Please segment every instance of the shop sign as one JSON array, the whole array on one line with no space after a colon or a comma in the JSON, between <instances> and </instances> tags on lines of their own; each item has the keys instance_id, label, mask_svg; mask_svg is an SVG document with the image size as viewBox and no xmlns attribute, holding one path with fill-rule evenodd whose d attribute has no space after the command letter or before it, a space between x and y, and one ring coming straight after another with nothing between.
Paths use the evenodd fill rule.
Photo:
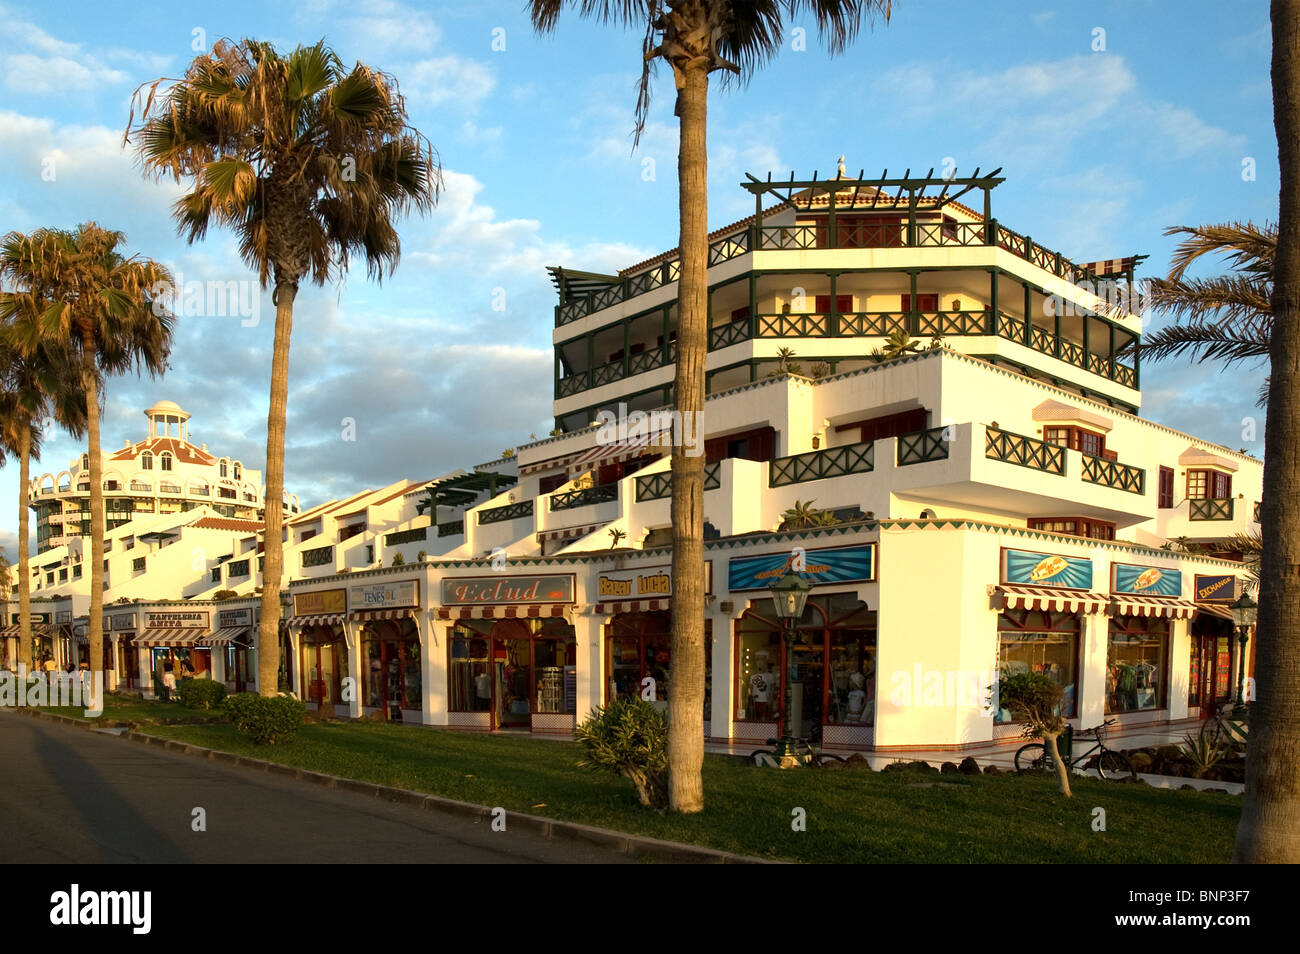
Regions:
<instances>
[{"instance_id":1,"label":"shop sign","mask_svg":"<svg viewBox=\"0 0 1300 954\"><path fill-rule=\"evenodd\" d=\"M1181 571L1116 563L1113 566L1114 579L1111 592L1170 597L1181 597Z\"/></svg>"},{"instance_id":2,"label":"shop sign","mask_svg":"<svg viewBox=\"0 0 1300 954\"><path fill-rule=\"evenodd\" d=\"M32 624L49 624L51 620L50 613L43 613L31 612L29 614ZM10 623L16 625L20 623L20 613L12 613Z\"/></svg>"},{"instance_id":3,"label":"shop sign","mask_svg":"<svg viewBox=\"0 0 1300 954\"><path fill-rule=\"evenodd\" d=\"M134 629L136 625L136 618L134 613L115 616L111 618L111 628L114 630L121 630ZM105 617L105 629L109 629L110 618Z\"/></svg>"},{"instance_id":4,"label":"shop sign","mask_svg":"<svg viewBox=\"0 0 1300 954\"><path fill-rule=\"evenodd\" d=\"M251 608L231 610L220 610L217 614L217 628L221 629L252 625L252 612Z\"/></svg>"},{"instance_id":5,"label":"shop sign","mask_svg":"<svg viewBox=\"0 0 1300 954\"><path fill-rule=\"evenodd\" d=\"M346 612L346 589L330 589L294 594L294 615L342 614Z\"/></svg>"},{"instance_id":6,"label":"shop sign","mask_svg":"<svg viewBox=\"0 0 1300 954\"><path fill-rule=\"evenodd\" d=\"M574 579L572 575L516 576L498 576L486 577L444 578L441 582L441 606L537 603L574 603Z\"/></svg>"},{"instance_id":7,"label":"shop sign","mask_svg":"<svg viewBox=\"0 0 1300 954\"><path fill-rule=\"evenodd\" d=\"M597 575L596 600L625 600L643 598L666 598L671 596L671 578L669 565L639 568L635 570L605 572ZM712 594L712 561L705 561L705 594Z\"/></svg>"},{"instance_id":8,"label":"shop sign","mask_svg":"<svg viewBox=\"0 0 1300 954\"><path fill-rule=\"evenodd\" d=\"M1065 556L1040 552L1004 549L1002 581L1007 583L1076 589L1092 589L1093 565L1091 559Z\"/></svg>"},{"instance_id":9,"label":"shop sign","mask_svg":"<svg viewBox=\"0 0 1300 954\"><path fill-rule=\"evenodd\" d=\"M419 603L419 595L418 580L352 586L349 591L349 604L353 610L368 608L384 608L417 607Z\"/></svg>"},{"instance_id":10,"label":"shop sign","mask_svg":"<svg viewBox=\"0 0 1300 954\"><path fill-rule=\"evenodd\" d=\"M146 627L150 629L169 628L207 628L209 617L207 612L190 611L186 612L146 612Z\"/></svg>"},{"instance_id":11,"label":"shop sign","mask_svg":"<svg viewBox=\"0 0 1300 954\"><path fill-rule=\"evenodd\" d=\"M1236 599L1237 591L1237 577L1230 575L1203 575L1197 574L1195 578L1195 601L1202 602L1232 602Z\"/></svg>"},{"instance_id":12,"label":"shop sign","mask_svg":"<svg viewBox=\"0 0 1300 954\"><path fill-rule=\"evenodd\" d=\"M63 610L55 612L55 622L58 624L62 624L71 623L73 618L71 610Z\"/></svg>"},{"instance_id":13,"label":"shop sign","mask_svg":"<svg viewBox=\"0 0 1300 954\"><path fill-rule=\"evenodd\" d=\"M874 575L874 544L829 549L812 549L794 548L790 551L752 556L732 557L728 565L728 589L733 592L745 590L767 589L791 571L796 572L812 585L872 580Z\"/></svg>"}]
</instances>

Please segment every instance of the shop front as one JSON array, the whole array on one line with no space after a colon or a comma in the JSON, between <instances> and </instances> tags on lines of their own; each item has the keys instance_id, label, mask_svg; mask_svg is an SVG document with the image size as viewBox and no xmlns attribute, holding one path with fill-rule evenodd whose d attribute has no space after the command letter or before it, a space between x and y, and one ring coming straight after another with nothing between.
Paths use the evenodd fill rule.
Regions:
<instances>
[{"instance_id":1,"label":"shop front","mask_svg":"<svg viewBox=\"0 0 1300 954\"><path fill-rule=\"evenodd\" d=\"M210 630L210 613L205 610L142 610L143 630L131 642L136 652L142 685L148 697L158 697L165 684L165 675L170 672L177 688L188 678L210 678L212 669L211 648L201 643Z\"/></svg>"},{"instance_id":2,"label":"shop front","mask_svg":"<svg viewBox=\"0 0 1300 954\"><path fill-rule=\"evenodd\" d=\"M203 643L211 649L213 662L213 678L223 680L228 692L241 693L256 687L256 660L253 648L257 613L254 607L245 608L215 610L215 628L203 639Z\"/></svg>"},{"instance_id":3,"label":"shop front","mask_svg":"<svg viewBox=\"0 0 1300 954\"><path fill-rule=\"evenodd\" d=\"M1178 626L1186 626L1198 610L1196 603L1182 599L1182 572L1165 567L1114 563L1111 567L1111 586L1112 602L1107 641L1105 715L1121 717L1122 721L1143 721L1147 718L1169 719L1171 676L1174 664L1173 646Z\"/></svg>"},{"instance_id":4,"label":"shop front","mask_svg":"<svg viewBox=\"0 0 1300 954\"><path fill-rule=\"evenodd\" d=\"M859 584L874 580L874 544L731 558L728 568L728 591L749 596L747 606L735 623L733 661L733 739L759 744L777 735L789 688L791 734L830 747L869 748L873 738L877 692L877 615L863 599ZM762 593L789 572L796 572L813 586L789 644L772 599Z\"/></svg>"},{"instance_id":5,"label":"shop front","mask_svg":"<svg viewBox=\"0 0 1300 954\"><path fill-rule=\"evenodd\" d=\"M420 589L418 579L353 586L348 589L349 621L357 628L362 666L362 706L368 714L376 713L386 720L420 722L423 703L422 647L416 613L420 605Z\"/></svg>"},{"instance_id":6,"label":"shop front","mask_svg":"<svg viewBox=\"0 0 1300 954\"><path fill-rule=\"evenodd\" d=\"M52 614L48 612L30 612L32 639L31 652L32 668L49 668L70 657L66 656L60 657L56 655L59 651L58 634L52 622ZM8 668L16 668L18 653L18 642L21 637L20 616L19 612L10 612L7 624L0 632L0 645L11 647L5 651L10 662Z\"/></svg>"},{"instance_id":7,"label":"shop front","mask_svg":"<svg viewBox=\"0 0 1300 954\"><path fill-rule=\"evenodd\" d=\"M1230 575L1196 575L1194 593L1198 611L1191 624L1188 705L1202 720L1212 717L1220 707L1234 700L1238 675L1241 644L1229 606L1241 594L1238 578Z\"/></svg>"},{"instance_id":8,"label":"shop front","mask_svg":"<svg viewBox=\"0 0 1300 954\"><path fill-rule=\"evenodd\" d=\"M131 612L103 616L103 655L102 664L105 672L115 673L115 688L136 689L152 689L152 678L147 676L142 682L141 654L134 642L137 629L137 613ZM146 665L143 670L146 674L152 670Z\"/></svg>"},{"instance_id":9,"label":"shop front","mask_svg":"<svg viewBox=\"0 0 1300 954\"><path fill-rule=\"evenodd\" d=\"M531 576L450 577L441 580L438 619L448 622L448 724L486 731L509 729L568 734L576 728L577 690L577 640L571 618L576 583L572 574Z\"/></svg>"},{"instance_id":10,"label":"shop front","mask_svg":"<svg viewBox=\"0 0 1300 954\"><path fill-rule=\"evenodd\" d=\"M350 715L349 705L353 700L344 698L343 680L349 673L349 655L344 626L346 618L346 590L340 588L293 594L294 614L288 623L291 645L296 642L297 672L301 680L298 690L300 697L318 709L345 716ZM341 714L336 707L345 707Z\"/></svg>"}]
</instances>

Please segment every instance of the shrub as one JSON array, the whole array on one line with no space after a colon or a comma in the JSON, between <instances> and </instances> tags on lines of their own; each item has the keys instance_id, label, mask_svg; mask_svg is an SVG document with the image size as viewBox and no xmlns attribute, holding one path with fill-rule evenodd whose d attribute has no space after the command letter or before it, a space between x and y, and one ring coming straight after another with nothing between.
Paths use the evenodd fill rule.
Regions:
<instances>
[{"instance_id":1,"label":"shrub","mask_svg":"<svg viewBox=\"0 0 1300 954\"><path fill-rule=\"evenodd\" d=\"M178 688L178 692L181 704L188 708L205 710L219 708L226 695L226 689L224 684L209 678L183 680Z\"/></svg>"},{"instance_id":2,"label":"shrub","mask_svg":"<svg viewBox=\"0 0 1300 954\"><path fill-rule=\"evenodd\" d=\"M305 703L288 695L263 697L255 693L241 693L226 697L224 707L236 729L257 744L274 744L293 740L303 723L306 710Z\"/></svg>"},{"instance_id":3,"label":"shrub","mask_svg":"<svg viewBox=\"0 0 1300 954\"><path fill-rule=\"evenodd\" d=\"M661 809L667 806L667 724L664 714L651 702L639 699L618 699L605 707L596 709L577 729L576 737L586 750L586 756L578 763L580 767L613 772L631 780L642 806Z\"/></svg>"}]
</instances>

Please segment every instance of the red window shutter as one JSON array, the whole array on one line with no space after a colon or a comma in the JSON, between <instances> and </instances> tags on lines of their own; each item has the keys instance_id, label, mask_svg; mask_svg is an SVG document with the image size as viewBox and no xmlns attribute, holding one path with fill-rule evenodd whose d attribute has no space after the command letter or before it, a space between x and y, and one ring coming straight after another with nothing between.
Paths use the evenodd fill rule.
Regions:
<instances>
[{"instance_id":1,"label":"red window shutter","mask_svg":"<svg viewBox=\"0 0 1300 954\"><path fill-rule=\"evenodd\" d=\"M732 310L730 317L730 322L735 322L749 319L750 313L750 309L748 305Z\"/></svg>"},{"instance_id":2,"label":"red window shutter","mask_svg":"<svg viewBox=\"0 0 1300 954\"><path fill-rule=\"evenodd\" d=\"M1161 466L1159 472L1158 507L1164 509L1172 508L1174 504L1174 485L1175 473L1172 468Z\"/></svg>"},{"instance_id":3,"label":"red window shutter","mask_svg":"<svg viewBox=\"0 0 1300 954\"><path fill-rule=\"evenodd\" d=\"M727 447L727 438L706 439L705 444L706 463L712 463L725 458Z\"/></svg>"}]
</instances>

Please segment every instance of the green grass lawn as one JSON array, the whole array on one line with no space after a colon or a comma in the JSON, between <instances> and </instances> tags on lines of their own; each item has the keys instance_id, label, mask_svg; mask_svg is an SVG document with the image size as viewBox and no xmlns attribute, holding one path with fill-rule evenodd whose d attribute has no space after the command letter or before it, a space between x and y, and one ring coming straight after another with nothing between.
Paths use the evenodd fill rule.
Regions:
<instances>
[{"instance_id":1,"label":"green grass lawn","mask_svg":"<svg viewBox=\"0 0 1300 954\"><path fill-rule=\"evenodd\" d=\"M1052 777L929 775L895 772L762 769L726 756L705 756L706 811L694 816L659 815L638 806L630 782L576 767L582 749L574 743L440 731L371 723L305 725L295 743L260 747L240 737L230 725L157 726L144 729L152 734L317 771L492 806L774 859L842 863L911 862L1228 863L1240 810L1240 797L1221 793L1156 790L1142 784L1118 784L1076 777L1073 800L1059 797ZM1093 809L1106 809L1106 832L1092 831ZM806 810L806 832L792 831L793 809Z\"/></svg>"},{"instance_id":2,"label":"green grass lawn","mask_svg":"<svg viewBox=\"0 0 1300 954\"><path fill-rule=\"evenodd\" d=\"M79 719L107 724L125 722L146 724L197 723L225 722L225 714L220 710L197 710L188 708L177 703L165 703L155 700L147 701L135 696L116 696L105 694L104 715L93 718L87 717L83 707L43 707L46 711Z\"/></svg>"}]
</instances>

